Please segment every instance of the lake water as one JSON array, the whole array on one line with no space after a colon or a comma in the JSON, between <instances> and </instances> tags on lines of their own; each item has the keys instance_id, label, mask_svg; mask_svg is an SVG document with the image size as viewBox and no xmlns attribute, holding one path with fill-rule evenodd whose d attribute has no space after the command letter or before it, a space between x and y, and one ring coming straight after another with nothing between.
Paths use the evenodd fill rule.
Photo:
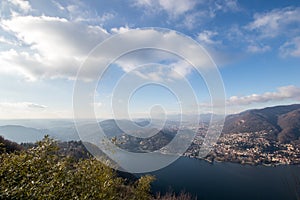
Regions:
<instances>
[{"instance_id":1,"label":"lake water","mask_svg":"<svg viewBox=\"0 0 300 200\"><path fill-rule=\"evenodd\" d=\"M211 164L205 161L186 157L180 157L177 161L165 168L151 173L158 179L153 184L153 190L156 192L160 191L163 192L169 191L171 187L173 192L178 192L183 191L188 192L199 198L197 199L205 199L209 200L214 199L239 199L248 200L260 199L285 200L300 199L300 166L279 166L275 167L257 166L242 165L231 163L217 163Z\"/></svg>"}]
</instances>

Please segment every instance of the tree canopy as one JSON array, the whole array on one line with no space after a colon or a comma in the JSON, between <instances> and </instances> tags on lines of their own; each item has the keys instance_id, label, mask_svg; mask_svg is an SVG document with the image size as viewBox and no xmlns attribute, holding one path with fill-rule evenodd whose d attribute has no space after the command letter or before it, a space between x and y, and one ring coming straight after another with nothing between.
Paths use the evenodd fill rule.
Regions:
<instances>
[{"instance_id":1,"label":"tree canopy","mask_svg":"<svg viewBox=\"0 0 300 200\"><path fill-rule=\"evenodd\" d=\"M45 137L37 146L23 151L11 153L3 153L0 157L0 178L1 182L0 189L0 199L109 199L151 199L150 188L150 184L154 178L150 176L145 176L132 183L128 183L124 179L117 176L115 171L99 161L93 158L76 160L69 156L59 154L57 143L48 137Z\"/></svg>"}]
</instances>

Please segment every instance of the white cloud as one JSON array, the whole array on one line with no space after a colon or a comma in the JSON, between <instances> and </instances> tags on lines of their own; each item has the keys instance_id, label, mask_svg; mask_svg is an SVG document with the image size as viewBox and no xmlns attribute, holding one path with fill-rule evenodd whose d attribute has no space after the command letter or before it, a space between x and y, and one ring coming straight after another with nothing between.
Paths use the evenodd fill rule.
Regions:
<instances>
[{"instance_id":1,"label":"white cloud","mask_svg":"<svg viewBox=\"0 0 300 200\"><path fill-rule=\"evenodd\" d=\"M239 113L244 110L252 109L261 107L262 108L274 105L274 102L282 104L286 104L287 102L294 103L300 102L300 88L293 85L284 86L277 88L277 91L273 92L266 92L262 94L254 94L243 96L232 96L226 100L225 104L226 106L227 114ZM197 104L198 108L203 112L212 112L212 108L215 114L222 112L222 109L224 105L223 103L213 105L211 101L205 101Z\"/></svg>"},{"instance_id":2,"label":"white cloud","mask_svg":"<svg viewBox=\"0 0 300 200\"><path fill-rule=\"evenodd\" d=\"M172 0L160 0L159 3L165 11L166 10L172 17L176 17L183 14L192 9L195 5L195 1L193 0L178 0L175 2Z\"/></svg>"},{"instance_id":3,"label":"white cloud","mask_svg":"<svg viewBox=\"0 0 300 200\"><path fill-rule=\"evenodd\" d=\"M206 20L204 20L207 16L206 12L197 11L199 12L197 12L189 13L185 15L183 22L183 26L189 29L191 29L195 28L195 25L198 24L198 25L204 23L202 22ZM201 19L202 21L199 20Z\"/></svg>"},{"instance_id":4,"label":"white cloud","mask_svg":"<svg viewBox=\"0 0 300 200\"><path fill-rule=\"evenodd\" d=\"M298 42L297 38L300 33L300 7L287 7L279 9L274 9L268 12L258 13L253 14L253 21L242 27L236 24L231 27L227 32L224 39L229 40L231 47L236 47L239 49L244 48L247 52L254 53L263 53L271 51L279 50L283 57L288 56L292 56L297 57L298 53ZM280 42L285 43L280 46L280 48L276 45ZM284 38L286 40L289 38L295 38L284 42ZM223 43L227 43L226 41Z\"/></svg>"},{"instance_id":5,"label":"white cloud","mask_svg":"<svg viewBox=\"0 0 300 200\"><path fill-rule=\"evenodd\" d=\"M209 23L219 12L223 13L230 12L236 12L241 10L236 0L197 1L198 0L133 0L133 6L143 9L146 15L151 16L156 16L161 13L165 13L168 15L168 19L164 21L168 23L176 21L176 25L175 26L187 28L191 30L201 26L201 25Z\"/></svg>"},{"instance_id":6,"label":"white cloud","mask_svg":"<svg viewBox=\"0 0 300 200\"><path fill-rule=\"evenodd\" d=\"M185 61L181 60L180 61L168 63L167 66L157 65L154 64L149 66L143 66L139 68L134 69L133 73L143 79L148 80L160 82L168 81L171 82L176 80L180 80L186 77L192 72L193 68L190 64Z\"/></svg>"},{"instance_id":7,"label":"white cloud","mask_svg":"<svg viewBox=\"0 0 300 200\"><path fill-rule=\"evenodd\" d=\"M44 109L48 107L47 106L33 103L29 103L26 105L30 108Z\"/></svg>"},{"instance_id":8,"label":"white cloud","mask_svg":"<svg viewBox=\"0 0 300 200\"><path fill-rule=\"evenodd\" d=\"M17 48L0 52L0 62L2 67L0 71L11 69L16 69L18 73L23 73L27 78L32 79L39 77L53 78L58 77L71 78L75 77L79 66L90 50L110 35L105 30L98 26L92 26L77 22L70 21L64 18L41 16L13 16L11 19L1 20L1 27L19 40L17 42L22 43L24 47L19 49Z\"/></svg>"},{"instance_id":9,"label":"white cloud","mask_svg":"<svg viewBox=\"0 0 300 200\"><path fill-rule=\"evenodd\" d=\"M260 34L255 33L236 24L233 24L228 30L224 36L223 34L223 40L225 40L224 44L229 43L230 47L232 48L236 48L240 51L244 51L247 53L261 54L267 52L274 50L273 43L272 43L268 40L265 39L267 38L262 38L259 36Z\"/></svg>"},{"instance_id":10,"label":"white cloud","mask_svg":"<svg viewBox=\"0 0 300 200\"><path fill-rule=\"evenodd\" d=\"M63 118L69 118L73 117L72 112L62 109L57 110L53 110L53 109L44 105L34 103L30 102L0 102L0 119L25 119L23 118L30 119L47 119L52 118L56 119Z\"/></svg>"},{"instance_id":11,"label":"white cloud","mask_svg":"<svg viewBox=\"0 0 300 200\"><path fill-rule=\"evenodd\" d=\"M32 10L31 5L30 6L29 1L23 0L8 0L8 2L9 2L15 6L19 8L26 13Z\"/></svg>"},{"instance_id":12,"label":"white cloud","mask_svg":"<svg viewBox=\"0 0 300 200\"><path fill-rule=\"evenodd\" d=\"M280 48L280 52L283 57L291 56L294 57L300 57L300 37L296 37L291 40L284 43Z\"/></svg>"},{"instance_id":13,"label":"white cloud","mask_svg":"<svg viewBox=\"0 0 300 200\"><path fill-rule=\"evenodd\" d=\"M122 27L124 26L120 27L117 28L117 27L111 29L111 33L119 34L120 33L124 33L130 30L131 29L127 26Z\"/></svg>"},{"instance_id":14,"label":"white cloud","mask_svg":"<svg viewBox=\"0 0 300 200\"><path fill-rule=\"evenodd\" d=\"M134 71L134 74L146 80L149 80L159 82L166 81L167 79L167 72L166 68L164 68L160 66L156 66L154 67L143 69L138 69Z\"/></svg>"},{"instance_id":15,"label":"white cloud","mask_svg":"<svg viewBox=\"0 0 300 200\"><path fill-rule=\"evenodd\" d=\"M30 102L0 102L0 118L6 119L15 118L39 118L44 115L44 119L46 116L44 114L46 110L47 106L42 105Z\"/></svg>"},{"instance_id":16,"label":"white cloud","mask_svg":"<svg viewBox=\"0 0 300 200\"><path fill-rule=\"evenodd\" d=\"M15 45L13 46L18 45L18 43L14 41L8 39L2 36L0 36L0 43L2 43L10 45Z\"/></svg>"},{"instance_id":17,"label":"white cloud","mask_svg":"<svg viewBox=\"0 0 300 200\"><path fill-rule=\"evenodd\" d=\"M168 75L172 78L177 79L182 79L180 78L185 77L191 73L193 68L190 64L185 61L177 61L179 62L171 63L170 65L171 69L171 73Z\"/></svg>"},{"instance_id":18,"label":"white cloud","mask_svg":"<svg viewBox=\"0 0 300 200\"><path fill-rule=\"evenodd\" d=\"M254 15L254 21L248 24L245 28L252 31L257 31L260 33L260 37L264 38L275 37L282 34L299 34L300 30L299 28L300 22L300 8L286 7L287 8L280 9L276 9L266 13L260 14L262 13L258 13ZM288 32L285 30L289 30Z\"/></svg>"},{"instance_id":19,"label":"white cloud","mask_svg":"<svg viewBox=\"0 0 300 200\"><path fill-rule=\"evenodd\" d=\"M197 1L197 5L196 3L194 7L197 6L197 9L193 9L189 12L185 13L184 18L182 24L185 27L189 29L193 29L202 25L210 22L211 18L212 19L220 12L226 13L227 12L236 12L241 10L238 5L236 0L219 0L217 1Z\"/></svg>"},{"instance_id":20,"label":"white cloud","mask_svg":"<svg viewBox=\"0 0 300 200\"><path fill-rule=\"evenodd\" d=\"M163 11L167 12L171 18L176 18L181 15L186 14L194 10L197 5L201 5L201 9L197 8L197 12L195 12L187 18L190 22L194 20L197 15L198 17L200 12L210 16L210 17L214 17L218 11L225 12L232 12L241 11L236 0L224 0L210 1L204 2L206 1L186 0L134 0L134 6L145 8L147 13L153 13ZM205 15L200 14L203 16Z\"/></svg>"},{"instance_id":21,"label":"white cloud","mask_svg":"<svg viewBox=\"0 0 300 200\"><path fill-rule=\"evenodd\" d=\"M103 103L101 102L95 102L94 105L95 107L99 108L103 106Z\"/></svg>"},{"instance_id":22,"label":"white cloud","mask_svg":"<svg viewBox=\"0 0 300 200\"><path fill-rule=\"evenodd\" d=\"M60 10L63 10L61 11L65 10L65 7L64 7L58 2L54 0L50 1Z\"/></svg>"},{"instance_id":23,"label":"white cloud","mask_svg":"<svg viewBox=\"0 0 300 200\"><path fill-rule=\"evenodd\" d=\"M196 1L192 0L157 0L159 1L153 0L134 0L134 5L138 7L142 7L146 9L146 11L151 12L157 12L164 11L168 13L168 14L171 18L175 18L186 13L187 12L193 9L196 4Z\"/></svg>"},{"instance_id":24,"label":"white cloud","mask_svg":"<svg viewBox=\"0 0 300 200\"><path fill-rule=\"evenodd\" d=\"M51 4L52 3L54 7L56 7L58 12L65 18L71 21L76 22L82 22L92 24L96 24L101 26L108 21L116 17L116 13L112 11L104 12L100 15L99 14L96 10L92 9L83 1L64 1L66 2L55 0L51 0ZM52 16L52 13L49 13L50 16Z\"/></svg>"},{"instance_id":25,"label":"white cloud","mask_svg":"<svg viewBox=\"0 0 300 200\"><path fill-rule=\"evenodd\" d=\"M28 45L31 45L31 49L38 51L44 55L46 54L50 57L64 54L67 52L74 55L77 55L88 50L96 44L101 41L108 36L105 30L98 26L93 26L85 25L81 23L71 22L64 18L41 16L37 17L31 16L15 16L8 20L2 20L1 24L4 29L13 33L19 40Z\"/></svg>"},{"instance_id":26,"label":"white cloud","mask_svg":"<svg viewBox=\"0 0 300 200\"><path fill-rule=\"evenodd\" d=\"M0 63L2 67L0 72L16 74L22 74L29 80L35 80L41 78L63 78L74 79L81 63L86 57L91 49L110 36L109 32L98 26L92 26L78 22L70 21L64 18L44 16L14 16L10 19L0 20L1 27L13 36L17 38L19 43L23 44L22 48L12 48L9 50L0 51ZM166 49L179 48L174 42L178 37L177 32L161 32L154 30L145 30L137 35L133 34L125 36L121 43L113 44L111 48L123 48L130 44L141 44L145 38L150 39L154 44L163 44ZM151 62L169 61L174 59L174 55L164 52L159 51L149 54L145 54L142 52L138 55L129 56L123 59L116 61L126 73L139 65ZM105 54L112 53L118 49L111 49L112 51L103 52L103 54L94 60L98 63L97 67L104 65L111 56ZM198 59L197 65L204 67L209 61L191 50L187 52ZM96 68L90 68L85 70L85 78L88 79L94 78ZM110 32L121 32L128 31L129 27L113 28ZM180 69L176 66L176 70L188 74L186 68ZM162 38L169 38L169 42L165 42ZM185 47L181 47L182 51L186 51Z\"/></svg>"},{"instance_id":27,"label":"white cloud","mask_svg":"<svg viewBox=\"0 0 300 200\"><path fill-rule=\"evenodd\" d=\"M102 23L114 18L115 16L115 14L109 12L105 12L100 18L100 22L102 22Z\"/></svg>"},{"instance_id":28,"label":"white cloud","mask_svg":"<svg viewBox=\"0 0 300 200\"><path fill-rule=\"evenodd\" d=\"M271 50L271 47L268 45L261 45L261 46L254 44L252 44L247 47L247 51L253 53L263 53Z\"/></svg>"},{"instance_id":29,"label":"white cloud","mask_svg":"<svg viewBox=\"0 0 300 200\"><path fill-rule=\"evenodd\" d=\"M216 12L236 12L241 10L236 0L219 0L215 1L212 1L210 7L209 6L210 12L210 16L213 17L218 13Z\"/></svg>"},{"instance_id":30,"label":"white cloud","mask_svg":"<svg viewBox=\"0 0 300 200\"><path fill-rule=\"evenodd\" d=\"M82 11L78 5L71 4L65 6L53 0L52 2L59 10L69 13L71 18L44 16L21 15L17 14L0 20L0 26L6 32L3 34L16 41L7 40L6 37L1 36L0 42L5 43L12 46L0 50L0 73L21 74L28 80L34 81L40 78L52 79L55 78L61 78L74 79L81 64L91 50L105 39L115 33L123 33L131 29L127 26L111 29L109 34L101 25L91 25L89 17L94 16L90 11ZM171 61L174 57L161 52L157 52L147 56L142 53L140 57L134 56L121 60L117 62L126 73L136 66L142 64L149 62ZM161 38L165 37L169 38L176 37L177 33L173 32L164 33L153 30L148 30L136 36L133 35L129 38L124 38L124 42L116 44L111 48L119 47L122 48L131 43L140 43L146 38L151 38L154 44L159 44L165 42ZM171 15L180 15L191 10L195 2L190 0L180 1L176 4L166 1L158 1L160 7ZM94 78L96 68L86 69L85 79L89 79ZM203 66L209 61L191 51L190 53L199 59L198 65ZM113 14L105 13L100 17L99 21L105 21L113 17ZM185 75L190 71L185 66L181 65L182 69L177 66L175 71L179 71ZM100 66L107 61L107 55L104 55L96 59ZM166 49L178 47L174 42L165 43ZM148 5L147 0L139 4ZM152 0L149 5L152 5Z\"/></svg>"},{"instance_id":31,"label":"white cloud","mask_svg":"<svg viewBox=\"0 0 300 200\"><path fill-rule=\"evenodd\" d=\"M164 61L165 62L170 62L170 60L176 60L179 58L178 57L174 55L162 50L146 49L140 49L142 50L132 52L123 56L119 58L116 62L125 72L130 72L130 71L135 69L141 65L143 65L149 63L159 63ZM153 41L154 45L157 41L157 43L162 42L160 37L157 33L156 31L150 34L153 36ZM135 43L134 38L129 38L128 42ZM165 47L168 48L168 46Z\"/></svg>"},{"instance_id":32,"label":"white cloud","mask_svg":"<svg viewBox=\"0 0 300 200\"><path fill-rule=\"evenodd\" d=\"M179 43L183 44L187 42L185 39L179 39L178 35L175 31L167 32L162 32L155 30L140 30L140 31L125 35L120 35L122 39L122 44L115 44L119 46L119 49L128 46L136 45L139 49L141 44L145 43L143 41L148 41L144 44L146 48L149 46L149 40L153 46L165 47L162 49L150 49L148 48L142 49L126 54L118 59L115 63L123 69L127 73L137 68L142 65L150 63L158 63L167 65L165 70L161 70L158 67L156 71L143 71L141 76L147 79L151 78L157 80L159 76L163 76L169 79L177 79L182 78L188 75L191 71L191 66L180 57L168 52L170 50L175 49L190 58L192 57L194 64L201 68L209 68L211 62L207 56L204 52L200 53L195 51L194 43L190 43L187 45L176 45ZM158 73L155 76L154 73Z\"/></svg>"},{"instance_id":33,"label":"white cloud","mask_svg":"<svg viewBox=\"0 0 300 200\"><path fill-rule=\"evenodd\" d=\"M3 109L43 109L47 108L47 106L34 103L30 102L0 102L0 108Z\"/></svg>"},{"instance_id":34,"label":"white cloud","mask_svg":"<svg viewBox=\"0 0 300 200\"><path fill-rule=\"evenodd\" d=\"M236 0L226 0L224 1L223 1L225 5L225 10L228 11L240 11L241 9L238 4Z\"/></svg>"},{"instance_id":35,"label":"white cloud","mask_svg":"<svg viewBox=\"0 0 300 200\"><path fill-rule=\"evenodd\" d=\"M211 45L220 44L221 42L217 40L213 39L213 37L218 35L218 33L214 31L205 30L201 32L200 32L197 37L197 38L199 42L204 44L207 45Z\"/></svg>"},{"instance_id":36,"label":"white cloud","mask_svg":"<svg viewBox=\"0 0 300 200\"><path fill-rule=\"evenodd\" d=\"M272 101L294 100L300 101L300 88L292 85L277 88L277 92L268 92L261 94L255 94L244 96L234 96L230 97L227 101L227 105L231 106L235 106L248 105L254 103L260 103Z\"/></svg>"}]
</instances>

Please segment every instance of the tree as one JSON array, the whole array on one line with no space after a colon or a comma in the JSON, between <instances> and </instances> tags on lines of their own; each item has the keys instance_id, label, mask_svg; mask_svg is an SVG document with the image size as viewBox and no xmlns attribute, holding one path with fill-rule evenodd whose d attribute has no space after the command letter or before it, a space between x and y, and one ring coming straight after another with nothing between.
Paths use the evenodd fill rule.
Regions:
<instances>
[{"instance_id":1,"label":"tree","mask_svg":"<svg viewBox=\"0 0 300 200\"><path fill-rule=\"evenodd\" d=\"M0 154L5 153L9 153L22 150L23 149L22 146L21 146L14 142L8 141L10 140L5 140L1 135L0 138Z\"/></svg>"},{"instance_id":2,"label":"tree","mask_svg":"<svg viewBox=\"0 0 300 200\"><path fill-rule=\"evenodd\" d=\"M0 199L109 199L150 199L150 184L154 177L147 176L141 178L135 183L125 183L125 180L117 176L115 171L94 158L77 161L68 156L59 154L57 143L53 140L46 136L37 146L25 151L10 154L6 153L1 154L0 159L0 178L1 182L0 189Z\"/></svg>"}]
</instances>

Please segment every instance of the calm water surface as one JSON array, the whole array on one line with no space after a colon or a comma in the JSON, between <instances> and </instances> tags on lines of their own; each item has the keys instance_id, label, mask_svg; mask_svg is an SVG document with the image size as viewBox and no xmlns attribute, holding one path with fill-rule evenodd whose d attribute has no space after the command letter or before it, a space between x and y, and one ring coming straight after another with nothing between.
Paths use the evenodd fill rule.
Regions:
<instances>
[{"instance_id":1,"label":"calm water surface","mask_svg":"<svg viewBox=\"0 0 300 200\"><path fill-rule=\"evenodd\" d=\"M279 200L300 199L300 166L280 166L274 167L241 165L230 163L217 163L211 164L205 161L186 157L181 157L176 162L165 168L151 173L158 179L153 184L153 190L156 192L164 192L172 190L174 192L178 192L183 191L188 192L198 197L198 199L241 199L245 200L250 199L266 199Z\"/></svg>"}]
</instances>

